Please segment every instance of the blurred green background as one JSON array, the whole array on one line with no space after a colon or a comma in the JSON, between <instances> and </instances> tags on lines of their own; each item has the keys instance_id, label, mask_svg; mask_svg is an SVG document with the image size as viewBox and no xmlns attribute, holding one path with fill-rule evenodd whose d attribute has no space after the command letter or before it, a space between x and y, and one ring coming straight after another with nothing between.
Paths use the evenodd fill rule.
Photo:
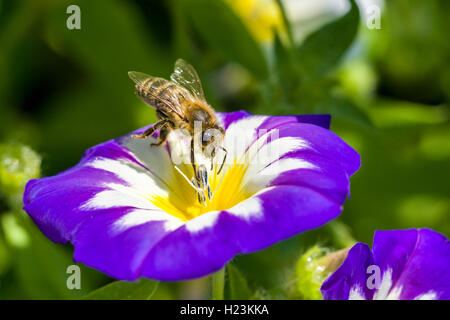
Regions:
<instances>
[{"instance_id":1,"label":"blurred green background","mask_svg":"<svg viewBox=\"0 0 450 320\"><path fill-rule=\"evenodd\" d=\"M256 298L309 298L306 294L295 292L295 284L299 280L294 268L298 258L316 243L335 250L351 245L355 240L371 244L374 230L420 227L432 228L448 236L450 232L450 138L449 111L450 89L450 2L446 0L411 0L359 1L357 7L349 1L285 0L171 0L167 1L121 0L70 1L60 0L0 0L0 299L77 299L113 280L100 273L82 265L82 290L68 290L66 267L72 264L72 247L53 243L42 235L21 209L21 196L25 182L30 178L55 174L77 163L85 150L91 146L124 134L155 121L154 111L138 100L126 72L134 70L168 78L176 59L182 57L195 66L202 80L208 101L219 111L246 110L255 113L274 115L312 113L328 113L333 116L331 128L361 154L362 168L352 179L352 194L340 218L324 227L294 237L260 252L235 258L229 271L230 283L226 289L233 295L237 281ZM153 297L163 299L209 298L209 279L205 278L193 281L160 284ZM81 8L81 30L68 30L66 8L74 3ZM376 21L376 8L381 10L380 28L370 28Z\"/></svg>"}]
</instances>

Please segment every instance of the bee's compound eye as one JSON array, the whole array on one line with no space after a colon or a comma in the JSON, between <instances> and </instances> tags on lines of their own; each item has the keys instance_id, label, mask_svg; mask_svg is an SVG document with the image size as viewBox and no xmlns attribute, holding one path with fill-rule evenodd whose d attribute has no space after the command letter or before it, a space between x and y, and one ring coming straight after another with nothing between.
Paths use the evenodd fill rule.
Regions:
<instances>
[{"instance_id":1,"label":"bee's compound eye","mask_svg":"<svg viewBox=\"0 0 450 320\"><path fill-rule=\"evenodd\" d=\"M213 136L210 131L205 131L202 136L202 145L205 146L209 144L212 140Z\"/></svg>"}]
</instances>

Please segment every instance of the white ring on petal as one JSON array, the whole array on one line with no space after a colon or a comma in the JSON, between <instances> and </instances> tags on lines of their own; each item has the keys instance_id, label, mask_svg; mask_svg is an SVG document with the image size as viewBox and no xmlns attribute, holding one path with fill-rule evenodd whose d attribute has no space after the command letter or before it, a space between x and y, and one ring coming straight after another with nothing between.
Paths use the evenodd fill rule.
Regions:
<instances>
[{"instance_id":1,"label":"white ring on petal","mask_svg":"<svg viewBox=\"0 0 450 320\"><path fill-rule=\"evenodd\" d=\"M230 160L239 159L241 155L245 154L249 146L256 141L257 137L257 130L268 117L266 116L251 116L239 120L230 124L230 125L226 131L225 136L223 143L223 147L228 151L227 160L228 164Z\"/></svg>"},{"instance_id":2,"label":"white ring on petal","mask_svg":"<svg viewBox=\"0 0 450 320\"><path fill-rule=\"evenodd\" d=\"M279 159L290 152L308 149L311 148L309 143L303 139L299 138L289 137L284 137L265 143L255 151L256 150L249 150L249 154L255 153L249 157L250 161L250 165L255 166L262 168ZM255 146L259 145L256 142ZM249 149L253 149L253 145L252 147Z\"/></svg>"},{"instance_id":3,"label":"white ring on petal","mask_svg":"<svg viewBox=\"0 0 450 320\"><path fill-rule=\"evenodd\" d=\"M85 211L102 209L122 207L132 207L144 209L157 209L157 207L151 203L149 199L145 197L136 190L130 187L118 184L107 184L104 186L109 189L101 191L96 194L91 198L80 206L80 210L85 210Z\"/></svg>"},{"instance_id":4,"label":"white ring on petal","mask_svg":"<svg viewBox=\"0 0 450 320\"><path fill-rule=\"evenodd\" d=\"M193 219L186 222L185 225L186 230L190 232L195 233L203 230L206 228L210 228L215 225L219 216L220 211L212 211L205 213Z\"/></svg>"},{"instance_id":5,"label":"white ring on petal","mask_svg":"<svg viewBox=\"0 0 450 320\"><path fill-rule=\"evenodd\" d=\"M296 158L287 158L274 162L260 171L255 173L251 170L247 173L243 180L247 192L252 193L262 189L268 185L272 181L279 176L285 172L292 171L290 170L305 169L320 170L320 168L313 164L305 160Z\"/></svg>"},{"instance_id":6,"label":"white ring on petal","mask_svg":"<svg viewBox=\"0 0 450 320\"><path fill-rule=\"evenodd\" d=\"M149 176L151 174L154 178L164 182L172 181L174 174L171 158L167 150L164 146L152 146L149 144L157 142L156 138L151 137L144 139L138 139L130 137L125 137L121 143L131 152L136 159L147 167L152 172L148 172Z\"/></svg>"},{"instance_id":7,"label":"white ring on petal","mask_svg":"<svg viewBox=\"0 0 450 320\"><path fill-rule=\"evenodd\" d=\"M146 193L161 195L167 195L168 193L159 179L150 172L134 163L127 160L115 160L104 158L99 158L87 164L88 166L113 173L122 180L126 182L131 187Z\"/></svg>"},{"instance_id":8,"label":"white ring on petal","mask_svg":"<svg viewBox=\"0 0 450 320\"><path fill-rule=\"evenodd\" d=\"M260 199L256 197L252 197L241 202L226 211L230 214L244 219L250 221L256 219L260 219L264 216L263 213L263 208Z\"/></svg>"},{"instance_id":9,"label":"white ring on petal","mask_svg":"<svg viewBox=\"0 0 450 320\"><path fill-rule=\"evenodd\" d=\"M130 228L138 226L149 222L156 221L165 221L164 226L167 232L175 229L183 225L182 221L169 215L162 210L133 210L120 218L114 222L113 226L111 231L115 233L120 233Z\"/></svg>"}]
</instances>

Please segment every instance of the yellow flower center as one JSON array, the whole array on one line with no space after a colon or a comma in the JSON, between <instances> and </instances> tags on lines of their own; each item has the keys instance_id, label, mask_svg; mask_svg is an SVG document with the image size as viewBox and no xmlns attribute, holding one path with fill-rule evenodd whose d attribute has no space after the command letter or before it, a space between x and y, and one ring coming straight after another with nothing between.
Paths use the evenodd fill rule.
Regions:
<instances>
[{"instance_id":1,"label":"yellow flower center","mask_svg":"<svg viewBox=\"0 0 450 320\"><path fill-rule=\"evenodd\" d=\"M206 193L206 203L199 202L197 192L181 174L175 171L174 180L169 182L169 193L167 197L159 196L152 197L149 201L166 212L184 221L190 220L207 212L225 210L230 208L251 196L251 194L244 188L243 179L248 166L247 164L237 164L235 160L234 164L226 165L221 173L217 176L217 165L209 175L208 182L210 186L213 198L209 199ZM178 167L188 177L194 177L193 170L191 164L183 164Z\"/></svg>"}]
</instances>

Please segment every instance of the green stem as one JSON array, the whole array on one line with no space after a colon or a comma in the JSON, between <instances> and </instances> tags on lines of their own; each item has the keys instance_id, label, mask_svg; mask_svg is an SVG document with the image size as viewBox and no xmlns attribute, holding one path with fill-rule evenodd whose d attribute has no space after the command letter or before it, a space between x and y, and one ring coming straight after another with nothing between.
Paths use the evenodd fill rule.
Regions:
<instances>
[{"instance_id":1,"label":"green stem","mask_svg":"<svg viewBox=\"0 0 450 320\"><path fill-rule=\"evenodd\" d=\"M295 45L293 37L292 30L290 22L287 17L286 13L285 8L281 0L276 0L281 12L284 25L285 25L288 38L291 48L294 48Z\"/></svg>"},{"instance_id":2,"label":"green stem","mask_svg":"<svg viewBox=\"0 0 450 320\"><path fill-rule=\"evenodd\" d=\"M343 248L352 247L357 242L353 237L350 229L347 225L342 222L335 220L333 221L332 221L328 224L327 225L335 242L338 247Z\"/></svg>"},{"instance_id":3,"label":"green stem","mask_svg":"<svg viewBox=\"0 0 450 320\"><path fill-rule=\"evenodd\" d=\"M224 299L224 295L225 275L225 267L220 270L212 275L212 299L215 300L222 300Z\"/></svg>"}]
</instances>

